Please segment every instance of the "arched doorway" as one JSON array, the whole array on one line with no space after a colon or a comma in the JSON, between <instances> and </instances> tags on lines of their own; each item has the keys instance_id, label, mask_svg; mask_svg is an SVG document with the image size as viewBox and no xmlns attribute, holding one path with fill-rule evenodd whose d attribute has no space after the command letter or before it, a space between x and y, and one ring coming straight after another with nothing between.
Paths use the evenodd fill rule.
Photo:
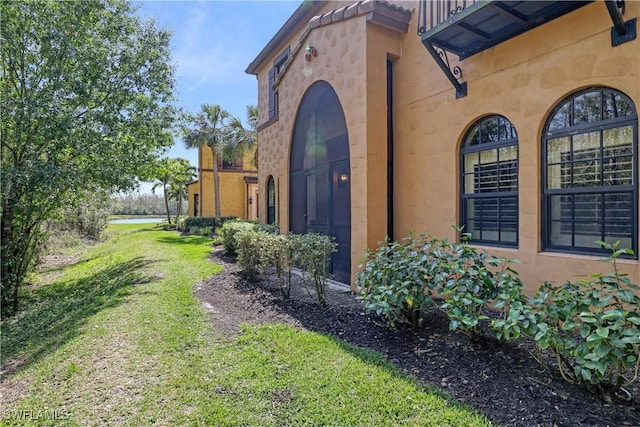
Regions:
<instances>
[{"instance_id":1,"label":"arched doorway","mask_svg":"<svg viewBox=\"0 0 640 427\"><path fill-rule=\"evenodd\" d=\"M350 179L349 144L346 123L343 110L335 91L327 82L321 81L315 83L307 90L300 104L296 118L293 135L290 162L290 231L300 234L315 232L335 236L339 251L332 256L331 269L335 279L346 283L350 283L350 248L351 232Z\"/></svg>"}]
</instances>

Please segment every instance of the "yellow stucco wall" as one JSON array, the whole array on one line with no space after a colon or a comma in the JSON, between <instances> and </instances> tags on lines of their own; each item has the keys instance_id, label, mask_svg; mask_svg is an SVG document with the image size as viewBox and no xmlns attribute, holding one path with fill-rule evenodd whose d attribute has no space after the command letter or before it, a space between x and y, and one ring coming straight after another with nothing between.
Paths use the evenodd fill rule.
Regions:
<instances>
[{"instance_id":1,"label":"yellow stucco wall","mask_svg":"<svg viewBox=\"0 0 640 427\"><path fill-rule=\"evenodd\" d=\"M195 212L195 195L199 194L199 185L198 181L195 181L187 185L188 199L188 216L194 216Z\"/></svg>"},{"instance_id":2,"label":"yellow stucco wall","mask_svg":"<svg viewBox=\"0 0 640 427\"><path fill-rule=\"evenodd\" d=\"M456 100L454 90L429 56L420 53L424 48L417 37L407 36L403 45L403 57L396 62L394 133L396 144L396 230L398 235L405 235L411 230L426 230L439 236L456 237L451 225L459 223L459 146L468 128L481 116L497 113L508 118L517 129L519 141L519 248L513 249L485 248L496 255L518 258L523 263L517 267L530 291L534 291L545 280L560 282L607 269L597 257L541 252L541 140L543 128L548 115L558 102L573 92L591 86L608 86L626 93L639 108L640 104L640 39L612 48L610 36L611 20L602 2L596 2L465 60L461 64L468 87L468 96ZM636 282L640 279L637 261L620 261ZM640 16L640 2L628 3L625 18Z\"/></svg>"},{"instance_id":3,"label":"yellow stucco wall","mask_svg":"<svg viewBox=\"0 0 640 427\"><path fill-rule=\"evenodd\" d=\"M541 252L541 138L545 120L557 103L574 91L593 86L606 86L625 92L640 109L640 39L612 48L610 37L611 20L602 1L598 1L460 62L468 89L467 97L455 100L455 91L415 34L417 12L413 12L408 34L401 34L369 23L361 16L312 29L307 39L319 52L311 61L312 75L306 76L302 71L306 63L302 54L295 57L280 85L280 119L260 132L259 172L261 221L265 221L267 176L274 175L278 198L277 214L282 231L288 229L288 178L290 143L297 108L306 89L316 80L327 80L335 90L344 110L349 135L351 164L352 272L354 278L366 247L375 245L386 233L386 58L394 59L394 226L397 239L413 231L427 231L439 237L456 238L452 225L459 223L459 145L466 131L478 119L485 115L500 114L509 119L517 130L519 142L519 246L513 249L484 248L491 253L520 259L522 263L517 268L531 293L543 280L564 281L607 269L597 257ZM268 118L268 71L274 61L271 57L258 72L260 123ZM637 283L640 279L638 261L622 260L622 267ZM626 19L640 16L640 2L627 2ZM272 56L298 41L299 31ZM330 2L322 12L339 7ZM455 55L448 56L455 63Z\"/></svg>"},{"instance_id":4,"label":"yellow stucco wall","mask_svg":"<svg viewBox=\"0 0 640 427\"><path fill-rule=\"evenodd\" d=\"M232 216L242 218L251 218L251 214L248 201L251 194L250 185L245 182L245 177L257 176L256 168L250 163L254 153L251 153L246 155L242 162L242 168L234 171L226 171L219 167L221 216ZM212 152L207 146L200 151L201 170L199 173L199 183L190 186L190 200L192 200L191 195L192 187L195 187L192 192L199 193L201 184L201 191L202 211L198 216L211 217L215 216L215 199L214 194ZM190 203L190 215L192 215L193 208Z\"/></svg>"}]
</instances>

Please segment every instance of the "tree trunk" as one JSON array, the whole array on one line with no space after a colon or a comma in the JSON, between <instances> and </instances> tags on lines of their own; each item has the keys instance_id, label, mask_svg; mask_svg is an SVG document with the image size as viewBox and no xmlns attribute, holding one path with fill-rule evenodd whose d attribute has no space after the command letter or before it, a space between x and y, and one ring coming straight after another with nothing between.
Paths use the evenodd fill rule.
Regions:
<instances>
[{"instance_id":1,"label":"tree trunk","mask_svg":"<svg viewBox=\"0 0 640 427\"><path fill-rule=\"evenodd\" d=\"M211 150L212 150L213 172L214 189L215 211L215 217L218 224L220 221L221 215L220 210L220 192L219 179L217 159L215 151L212 147Z\"/></svg>"},{"instance_id":2,"label":"tree trunk","mask_svg":"<svg viewBox=\"0 0 640 427\"><path fill-rule=\"evenodd\" d=\"M165 207L167 215L168 223L171 224L171 220L169 208L168 197L167 192L166 183L167 182L163 181L163 188Z\"/></svg>"},{"instance_id":3,"label":"tree trunk","mask_svg":"<svg viewBox=\"0 0 640 427\"><path fill-rule=\"evenodd\" d=\"M1 317L16 313L19 305L19 290L35 260L36 253L41 236L40 227L42 222L36 213L35 219L32 213L24 213L14 204L6 200L2 210L2 219L0 241L2 242L0 259Z\"/></svg>"}]
</instances>

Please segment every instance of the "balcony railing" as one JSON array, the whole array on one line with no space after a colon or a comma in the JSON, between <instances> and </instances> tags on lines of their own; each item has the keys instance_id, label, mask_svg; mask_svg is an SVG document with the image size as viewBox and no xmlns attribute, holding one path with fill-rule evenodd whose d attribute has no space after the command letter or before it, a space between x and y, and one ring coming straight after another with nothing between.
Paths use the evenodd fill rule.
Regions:
<instances>
[{"instance_id":1,"label":"balcony railing","mask_svg":"<svg viewBox=\"0 0 640 427\"><path fill-rule=\"evenodd\" d=\"M474 0L456 0L434 1L422 0L419 3L418 18L418 35L422 35L427 29L431 29L436 26L446 21L450 18L469 6L477 2Z\"/></svg>"}]
</instances>

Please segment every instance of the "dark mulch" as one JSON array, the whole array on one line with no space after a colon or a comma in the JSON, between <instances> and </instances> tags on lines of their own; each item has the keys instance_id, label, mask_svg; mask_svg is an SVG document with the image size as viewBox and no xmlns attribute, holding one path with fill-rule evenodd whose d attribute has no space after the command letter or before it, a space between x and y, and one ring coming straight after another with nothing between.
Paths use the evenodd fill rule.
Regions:
<instances>
[{"instance_id":1,"label":"dark mulch","mask_svg":"<svg viewBox=\"0 0 640 427\"><path fill-rule=\"evenodd\" d=\"M528 353L532 346L527 342L505 343L489 340L481 343L473 342L464 335L449 332L447 318L436 311L427 317L428 321L419 331L408 327L389 328L382 325L380 319L364 314L361 305L348 290L337 288L327 290L327 307L321 307L299 284L292 289L292 298L284 301L275 281L262 280L257 283L247 282L233 260L223 255L220 249L211 256L214 261L223 265L224 270L196 287L195 293L212 316L216 331L230 337L237 335L241 323L263 324L269 322L282 323L330 335L353 345L378 351L421 383L435 385L445 390L458 400L474 407L488 416L494 424L508 426L640 426L640 387L636 384L632 389L633 402L617 401L606 405L594 395L564 381L554 373L543 370Z\"/></svg>"}]
</instances>

